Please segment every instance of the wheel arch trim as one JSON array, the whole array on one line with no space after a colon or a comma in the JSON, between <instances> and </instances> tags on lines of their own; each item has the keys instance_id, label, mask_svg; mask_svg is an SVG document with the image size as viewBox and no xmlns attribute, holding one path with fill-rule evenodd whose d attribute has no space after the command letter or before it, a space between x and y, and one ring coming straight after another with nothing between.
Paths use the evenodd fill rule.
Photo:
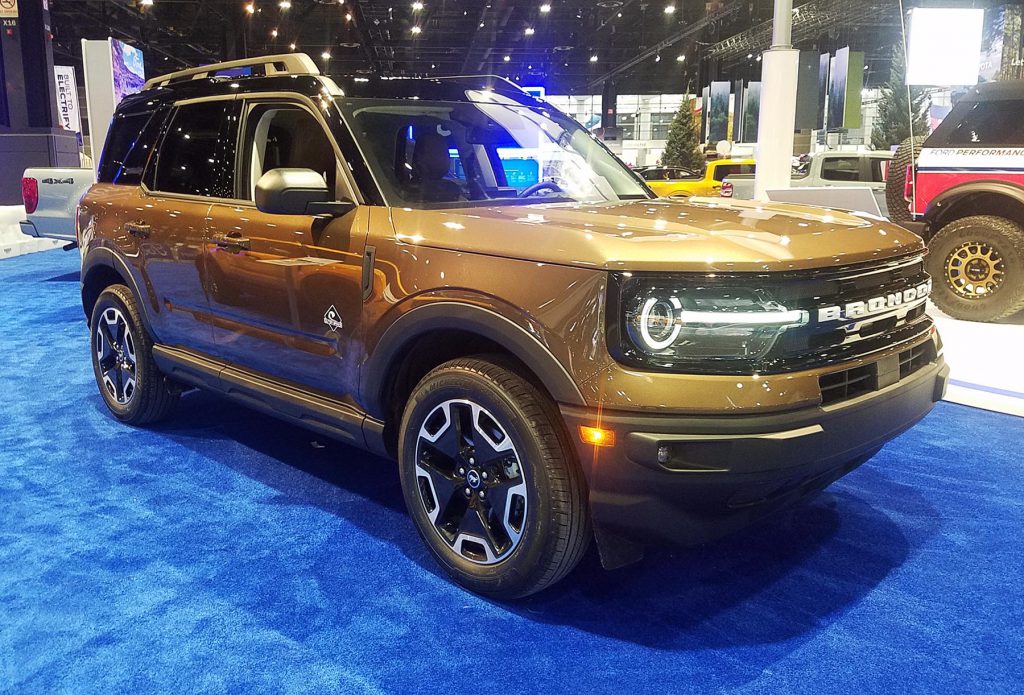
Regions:
<instances>
[{"instance_id":1,"label":"wheel arch trim","mask_svg":"<svg viewBox=\"0 0 1024 695\"><path fill-rule=\"evenodd\" d=\"M81 271L81 280L83 309L86 313L86 320L90 319L89 312L86 310L84 292L87 279L92 271L100 267L109 268L119 275L138 300L137 305L146 330L156 340L147 304L144 300L144 296L140 291L135 278L122 258L112 250L104 246L97 246L88 250L83 259Z\"/></svg>"},{"instance_id":2,"label":"wheel arch trim","mask_svg":"<svg viewBox=\"0 0 1024 695\"><path fill-rule=\"evenodd\" d=\"M452 300L439 300L414 309L400 317L385 330L361 371L360 388L370 414L380 417L384 410L384 388L397 359L412 341L433 331L449 329L474 333L500 344L535 373L556 401L567 404L586 405L583 394L569 373L546 346L520 326L502 315L486 308Z\"/></svg>"}]
</instances>

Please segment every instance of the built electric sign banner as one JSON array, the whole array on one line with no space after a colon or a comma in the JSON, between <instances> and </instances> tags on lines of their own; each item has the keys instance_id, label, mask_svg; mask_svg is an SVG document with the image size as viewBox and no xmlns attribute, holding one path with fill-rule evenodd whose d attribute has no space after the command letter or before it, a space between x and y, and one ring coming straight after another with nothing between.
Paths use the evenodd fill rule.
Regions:
<instances>
[{"instance_id":1,"label":"built electric sign banner","mask_svg":"<svg viewBox=\"0 0 1024 695\"><path fill-rule=\"evenodd\" d=\"M74 68L69 66L54 66L55 79L58 114L62 126L67 130L78 133L82 133L80 112Z\"/></svg>"}]
</instances>

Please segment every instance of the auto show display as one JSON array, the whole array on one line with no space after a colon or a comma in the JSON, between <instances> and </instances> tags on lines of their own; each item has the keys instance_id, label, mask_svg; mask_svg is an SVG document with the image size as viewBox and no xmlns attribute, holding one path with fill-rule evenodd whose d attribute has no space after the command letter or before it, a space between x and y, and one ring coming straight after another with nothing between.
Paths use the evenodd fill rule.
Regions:
<instances>
[{"instance_id":1,"label":"auto show display","mask_svg":"<svg viewBox=\"0 0 1024 695\"><path fill-rule=\"evenodd\" d=\"M339 440L396 458L408 511L435 558L455 580L474 591L505 598L529 595L561 579L577 564L594 535L604 566L614 568L640 558L646 545L708 541L820 490L876 454L886 442L927 415L948 381L941 343L924 307L932 284L924 272L922 239L879 219L782 204L663 201L576 122L502 78L330 80L303 54L290 54L189 69L153 79L118 106L93 186L78 209L83 305L89 320L95 378L109 410L123 422L141 426L165 417L186 387L210 389ZM709 164L708 186L752 162ZM539 182L521 175L530 167L541 173Z\"/></svg>"}]
</instances>

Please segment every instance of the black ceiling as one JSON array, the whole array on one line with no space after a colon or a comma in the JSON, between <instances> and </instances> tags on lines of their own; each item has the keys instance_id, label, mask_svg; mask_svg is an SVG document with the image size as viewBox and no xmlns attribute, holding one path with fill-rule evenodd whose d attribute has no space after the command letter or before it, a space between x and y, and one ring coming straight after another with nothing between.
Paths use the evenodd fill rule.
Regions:
<instances>
[{"instance_id":1,"label":"black ceiling","mask_svg":"<svg viewBox=\"0 0 1024 695\"><path fill-rule=\"evenodd\" d=\"M507 76L526 85L544 85L552 93L599 93L605 80L613 77L622 93L680 92L712 79L758 79L760 66L755 57L768 45L773 0L423 0L421 9L414 8L414 0L291 0L288 10L277 0L253 0L254 13L247 12L248 0L155 0L147 7L139 0L50 0L57 63L79 62L79 39L115 36L145 50L148 75L229 58L300 50L309 54L330 74L426 75L488 73ZM799 9L793 33L798 47L828 51L847 45L867 53L869 85L886 79L891 47L900 35L899 0L794 0Z\"/></svg>"}]
</instances>

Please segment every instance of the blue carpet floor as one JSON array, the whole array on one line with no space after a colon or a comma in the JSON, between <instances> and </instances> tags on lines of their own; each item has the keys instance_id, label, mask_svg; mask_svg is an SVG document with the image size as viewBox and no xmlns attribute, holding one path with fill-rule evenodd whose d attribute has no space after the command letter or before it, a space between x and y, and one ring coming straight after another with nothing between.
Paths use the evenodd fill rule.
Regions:
<instances>
[{"instance_id":1,"label":"blue carpet floor","mask_svg":"<svg viewBox=\"0 0 1024 695\"><path fill-rule=\"evenodd\" d=\"M153 430L131 429L109 418L93 384L78 293L77 254L52 251L0 262L0 673L0 691L23 692L502 692L1020 692L1024 679L1024 420L942 403L922 424L814 501L722 542L693 550L653 553L641 564L609 574L591 553L576 572L553 590L507 606L466 594L438 573L404 512L397 478L387 462L207 395L191 393L171 420Z\"/></svg>"}]
</instances>

